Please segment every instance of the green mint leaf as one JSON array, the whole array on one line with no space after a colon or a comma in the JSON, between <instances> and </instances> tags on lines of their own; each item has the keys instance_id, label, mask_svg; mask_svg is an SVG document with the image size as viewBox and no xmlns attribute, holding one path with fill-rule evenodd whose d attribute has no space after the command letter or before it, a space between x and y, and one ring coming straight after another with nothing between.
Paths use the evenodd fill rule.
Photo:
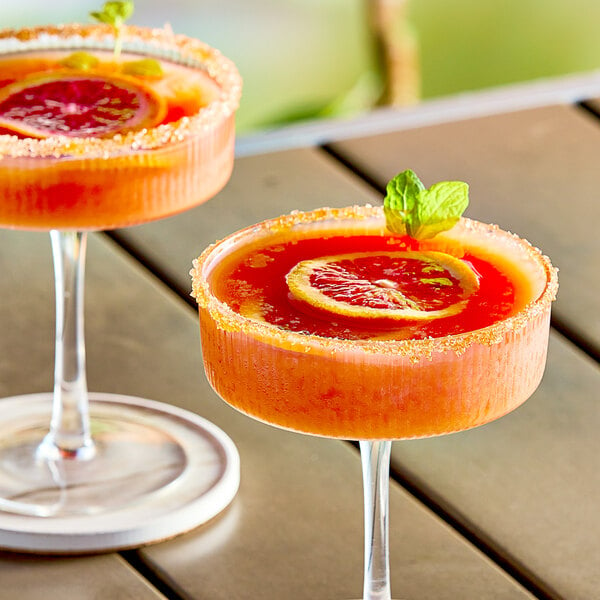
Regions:
<instances>
[{"instance_id":1,"label":"green mint leaf","mask_svg":"<svg viewBox=\"0 0 600 600\"><path fill-rule=\"evenodd\" d=\"M456 181L436 183L427 190L413 171L407 170L394 177L387 185L387 194L384 200L384 212L388 229L396 233L405 233L415 239L429 239L441 232L451 229L458 221L468 205L468 187L466 183Z\"/></svg>"},{"instance_id":2,"label":"green mint leaf","mask_svg":"<svg viewBox=\"0 0 600 600\"><path fill-rule=\"evenodd\" d=\"M118 29L133 13L134 7L134 3L131 1L113 1L105 2L101 11L96 11L89 13L93 18L103 23L109 24Z\"/></svg>"},{"instance_id":3,"label":"green mint leaf","mask_svg":"<svg viewBox=\"0 0 600 600\"><path fill-rule=\"evenodd\" d=\"M439 233L450 229L459 221L460 217L468 205L468 185L462 182L454 181L437 183L421 193L417 199L416 205L417 209L411 222L409 235L417 239L430 239Z\"/></svg>"},{"instance_id":4,"label":"green mint leaf","mask_svg":"<svg viewBox=\"0 0 600 600\"><path fill-rule=\"evenodd\" d=\"M121 28L124 22L133 14L134 8L134 2L131 0L125 1L111 1L105 2L101 11L95 11L90 13L91 17L98 21L112 26L114 31L115 39L115 45L114 52L115 58L119 57L121 50Z\"/></svg>"},{"instance_id":5,"label":"green mint leaf","mask_svg":"<svg viewBox=\"0 0 600 600\"><path fill-rule=\"evenodd\" d=\"M71 54L60 61L60 64L68 68L86 71L94 68L98 64L99 60L98 58L86 52L80 51Z\"/></svg>"},{"instance_id":6,"label":"green mint leaf","mask_svg":"<svg viewBox=\"0 0 600 600\"><path fill-rule=\"evenodd\" d=\"M90 16L97 21L111 25L113 25L113 22L111 17L107 14L100 12L95 11L90 13Z\"/></svg>"},{"instance_id":7,"label":"green mint leaf","mask_svg":"<svg viewBox=\"0 0 600 600\"><path fill-rule=\"evenodd\" d=\"M387 186L387 194L384 201L384 211L389 229L397 233L402 233L406 232L406 224L415 208L415 202L417 197L420 192L426 189L415 173L411 170L406 170L399 174L390 181Z\"/></svg>"},{"instance_id":8,"label":"green mint leaf","mask_svg":"<svg viewBox=\"0 0 600 600\"><path fill-rule=\"evenodd\" d=\"M133 61L124 62L122 68L123 73L130 75L153 78L161 78L164 76L164 72L159 61L150 58Z\"/></svg>"}]
</instances>

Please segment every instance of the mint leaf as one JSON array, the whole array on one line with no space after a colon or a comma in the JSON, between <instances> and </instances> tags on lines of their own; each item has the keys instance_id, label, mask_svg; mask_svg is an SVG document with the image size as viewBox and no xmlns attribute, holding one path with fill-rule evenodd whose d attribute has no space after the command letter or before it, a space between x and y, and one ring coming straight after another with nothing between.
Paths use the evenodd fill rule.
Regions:
<instances>
[{"instance_id":1,"label":"mint leaf","mask_svg":"<svg viewBox=\"0 0 600 600\"><path fill-rule=\"evenodd\" d=\"M100 22L111 25L113 24L113 20L110 15L101 12L95 11L90 13L90 16L94 19Z\"/></svg>"},{"instance_id":2,"label":"mint leaf","mask_svg":"<svg viewBox=\"0 0 600 600\"><path fill-rule=\"evenodd\" d=\"M150 58L146 58L134 61L130 61L123 63L122 72L130 75L153 78L161 78L164 74L162 67L159 61Z\"/></svg>"},{"instance_id":3,"label":"mint leaf","mask_svg":"<svg viewBox=\"0 0 600 600\"><path fill-rule=\"evenodd\" d=\"M454 181L437 183L427 189L412 170L407 170L394 177L387 185L387 194L384 200L384 212L388 229L396 233L405 233L415 239L429 239L441 232L450 229L457 223L468 204L468 185L462 182Z\"/></svg>"},{"instance_id":4,"label":"mint leaf","mask_svg":"<svg viewBox=\"0 0 600 600\"><path fill-rule=\"evenodd\" d=\"M408 233L417 239L428 239L443 231L451 229L458 221L468 205L468 185L462 182L451 181L437 183L421 193L416 202L417 210L411 226L412 233Z\"/></svg>"},{"instance_id":5,"label":"mint leaf","mask_svg":"<svg viewBox=\"0 0 600 600\"><path fill-rule=\"evenodd\" d=\"M406 170L389 181L386 189L387 193L384 203L384 212L386 219L388 228L397 233L402 233L406 232L405 225L410 215L415 209L415 201L420 192L426 189L415 173L411 170Z\"/></svg>"},{"instance_id":6,"label":"mint leaf","mask_svg":"<svg viewBox=\"0 0 600 600\"><path fill-rule=\"evenodd\" d=\"M91 12L90 15L95 19L101 22L111 25L117 29L133 14L134 6L133 1L108 1L103 6L102 11Z\"/></svg>"},{"instance_id":7,"label":"mint leaf","mask_svg":"<svg viewBox=\"0 0 600 600\"><path fill-rule=\"evenodd\" d=\"M90 13L91 17L98 21L112 26L115 38L115 45L114 52L115 58L119 58L121 50L121 28L125 21L133 14L134 8L134 4L133 0L126 0L124 1L111 1L105 2L101 11L95 11Z\"/></svg>"},{"instance_id":8,"label":"mint leaf","mask_svg":"<svg viewBox=\"0 0 600 600\"><path fill-rule=\"evenodd\" d=\"M92 69L97 66L99 59L96 57L86 52L79 51L71 54L60 61L60 64L68 68L83 70L83 71Z\"/></svg>"}]
</instances>

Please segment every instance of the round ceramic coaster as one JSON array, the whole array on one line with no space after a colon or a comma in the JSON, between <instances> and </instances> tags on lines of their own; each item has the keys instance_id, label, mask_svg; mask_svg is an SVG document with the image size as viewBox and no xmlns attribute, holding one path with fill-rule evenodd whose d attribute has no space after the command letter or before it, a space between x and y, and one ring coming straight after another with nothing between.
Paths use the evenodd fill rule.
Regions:
<instances>
[{"instance_id":1,"label":"round ceramic coaster","mask_svg":"<svg viewBox=\"0 0 600 600\"><path fill-rule=\"evenodd\" d=\"M164 540L190 530L213 518L230 504L239 488L240 476L239 454L232 440L218 427L193 413L162 403L121 395L92 393L89 398L92 434L96 447L95 457L86 461L38 459L35 451L48 428L51 412L52 394L37 394L7 398L0 401L0 548L17 551L52 554L103 552L135 547Z\"/></svg>"}]
</instances>

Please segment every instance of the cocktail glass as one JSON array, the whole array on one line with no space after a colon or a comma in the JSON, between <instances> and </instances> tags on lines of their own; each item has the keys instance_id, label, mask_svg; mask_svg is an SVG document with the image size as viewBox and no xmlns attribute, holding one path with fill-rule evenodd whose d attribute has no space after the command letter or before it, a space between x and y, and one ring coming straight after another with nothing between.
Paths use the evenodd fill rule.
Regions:
<instances>
[{"instance_id":1,"label":"cocktail glass","mask_svg":"<svg viewBox=\"0 0 600 600\"><path fill-rule=\"evenodd\" d=\"M129 547L171 537L210 518L230 502L239 484L238 456L230 439L219 429L194 414L156 402L114 394L88 394L86 382L83 313L84 266L87 232L128 226L166 217L196 206L216 194L227 182L233 165L234 121L242 84L234 65L217 51L196 40L164 31L125 26L120 34L122 55L135 59L154 58L167 67L186 71L192 79L203 79L211 89L212 99L195 113L167 123L106 138L50 136L45 139L0 135L0 227L50 231L55 270L56 300L55 392L2 399L0 421L3 437L0 447L0 546L11 549L48 552L82 552ZM17 57L24 53L111 54L116 44L112 27L66 25L0 32L0 58Z\"/></svg>"},{"instance_id":2,"label":"cocktail glass","mask_svg":"<svg viewBox=\"0 0 600 600\"><path fill-rule=\"evenodd\" d=\"M244 270L260 270L273 261L285 261L285 242L343 235L355 252L361 252L358 236L392 236L387 230L381 208L353 207L292 214L242 230L209 247L194 264L192 273L194 294L198 302L204 364L209 383L225 401L251 417L276 426L308 434L359 441L363 468L365 540L363 600L390 600L388 542L388 481L392 441L447 434L481 425L508 413L527 399L538 386L544 370L549 330L550 307L557 288L556 273L547 258L525 241L491 226L462 218L453 229L426 243L430 250L461 246L515 276L515 313L481 329L435 338L395 340L382 330L377 339L345 339L315 335L272 324L260 317L262 308L252 299L243 299L235 309L223 299L245 293L244 283L233 278L231 264L244 261ZM245 261L248 251L279 245L280 251L255 254ZM262 279L277 286L273 276Z\"/></svg>"}]
</instances>

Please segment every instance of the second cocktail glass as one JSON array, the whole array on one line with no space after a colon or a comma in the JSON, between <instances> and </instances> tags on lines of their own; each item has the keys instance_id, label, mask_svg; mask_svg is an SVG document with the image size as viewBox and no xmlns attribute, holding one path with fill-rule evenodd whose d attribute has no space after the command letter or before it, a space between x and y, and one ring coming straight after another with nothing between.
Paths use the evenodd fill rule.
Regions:
<instances>
[{"instance_id":1,"label":"second cocktail glass","mask_svg":"<svg viewBox=\"0 0 600 600\"><path fill-rule=\"evenodd\" d=\"M49 552L83 552L128 547L166 538L190 529L215 514L231 501L239 482L238 454L227 435L194 414L152 401L110 394L87 394L83 315L84 268L87 232L124 227L166 217L188 209L215 195L229 179L233 163L235 113L242 85L236 67L220 53L198 41L165 30L125 27L119 32L120 56L114 56L115 32L110 26L67 25L0 32L0 227L28 230L50 230L55 270L56 298L56 344L54 393L2 399L0 419L4 437L0 449L0 544L3 548Z\"/></svg>"}]
</instances>

